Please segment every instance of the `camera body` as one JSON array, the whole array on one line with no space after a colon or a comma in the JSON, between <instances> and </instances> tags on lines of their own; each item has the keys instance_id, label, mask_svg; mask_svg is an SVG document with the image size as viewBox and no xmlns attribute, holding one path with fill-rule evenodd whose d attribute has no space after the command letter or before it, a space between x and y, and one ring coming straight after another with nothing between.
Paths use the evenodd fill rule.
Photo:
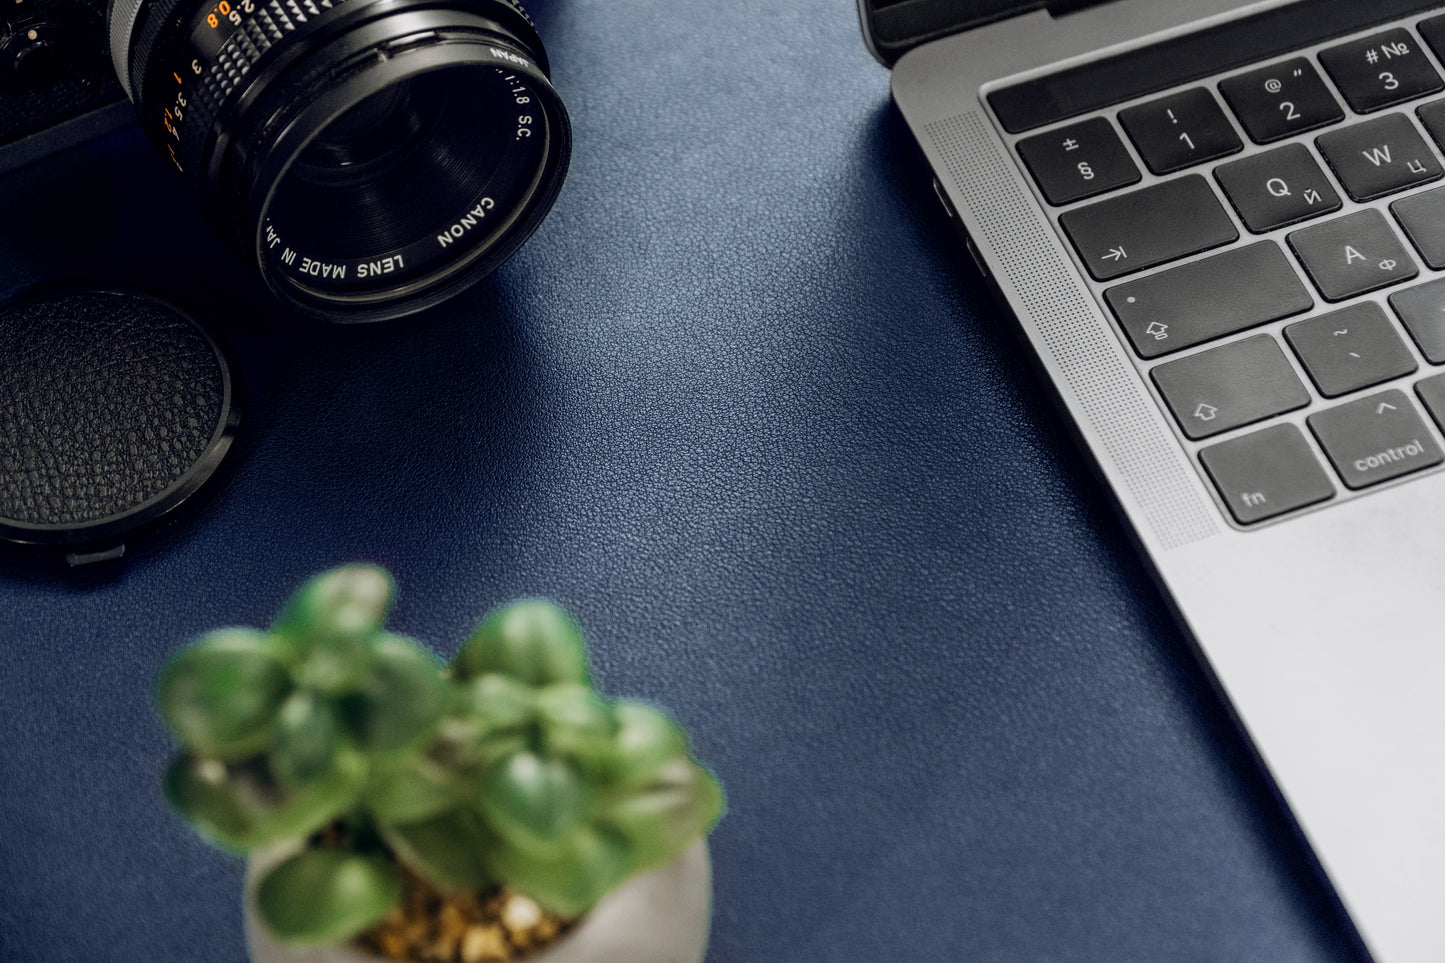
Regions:
<instances>
[{"instance_id":1,"label":"camera body","mask_svg":"<svg viewBox=\"0 0 1445 963\"><path fill-rule=\"evenodd\" d=\"M126 98L110 61L105 0L0 0L0 150L107 105Z\"/></svg>"}]
</instances>

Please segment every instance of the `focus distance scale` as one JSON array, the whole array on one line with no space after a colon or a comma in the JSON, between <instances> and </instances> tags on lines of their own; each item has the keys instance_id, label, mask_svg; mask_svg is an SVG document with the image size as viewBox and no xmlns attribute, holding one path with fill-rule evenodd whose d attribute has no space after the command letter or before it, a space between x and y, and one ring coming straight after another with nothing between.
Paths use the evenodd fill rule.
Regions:
<instances>
[{"instance_id":1,"label":"focus distance scale","mask_svg":"<svg viewBox=\"0 0 1445 963\"><path fill-rule=\"evenodd\" d=\"M198 194L206 212L228 243L254 266L276 297L304 311L339 321L378 320L423 310L458 293L507 259L541 223L560 189L570 155L570 125L552 84L542 43L524 9L512 0L112 0L109 15L112 60L151 140Z\"/></svg>"}]
</instances>

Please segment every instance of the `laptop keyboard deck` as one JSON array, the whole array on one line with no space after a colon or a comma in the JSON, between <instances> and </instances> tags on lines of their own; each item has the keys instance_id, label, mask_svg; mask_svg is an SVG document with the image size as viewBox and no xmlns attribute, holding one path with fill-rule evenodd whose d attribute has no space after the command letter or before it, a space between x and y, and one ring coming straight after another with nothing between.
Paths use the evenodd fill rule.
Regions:
<instances>
[{"instance_id":1,"label":"laptop keyboard deck","mask_svg":"<svg viewBox=\"0 0 1445 963\"><path fill-rule=\"evenodd\" d=\"M1445 15L1385 26L1067 121L1014 139L1014 148L1136 361L1232 520L1242 528L1341 500L1445 465L1439 429L1445 422L1445 278L1433 274L1445 268L1445 98L1430 99L1445 90Z\"/></svg>"}]
</instances>

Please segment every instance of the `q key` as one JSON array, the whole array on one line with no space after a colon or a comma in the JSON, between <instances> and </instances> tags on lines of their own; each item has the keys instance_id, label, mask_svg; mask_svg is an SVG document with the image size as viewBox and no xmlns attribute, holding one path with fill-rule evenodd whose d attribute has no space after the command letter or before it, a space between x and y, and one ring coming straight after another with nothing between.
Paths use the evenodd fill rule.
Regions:
<instances>
[{"instance_id":1,"label":"q key","mask_svg":"<svg viewBox=\"0 0 1445 963\"><path fill-rule=\"evenodd\" d=\"M1215 171L1216 178L1248 229L1254 233L1261 233L1339 210L1343 202L1305 145L1295 143L1219 166Z\"/></svg>"}]
</instances>

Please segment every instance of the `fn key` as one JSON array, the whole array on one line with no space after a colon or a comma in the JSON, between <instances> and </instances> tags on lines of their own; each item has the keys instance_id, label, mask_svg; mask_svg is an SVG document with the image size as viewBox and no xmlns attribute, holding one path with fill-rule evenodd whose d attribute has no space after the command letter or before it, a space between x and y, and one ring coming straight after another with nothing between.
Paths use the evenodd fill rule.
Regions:
<instances>
[{"instance_id":1,"label":"fn key","mask_svg":"<svg viewBox=\"0 0 1445 963\"><path fill-rule=\"evenodd\" d=\"M1202 462L1237 522L1246 525L1334 497L1335 489L1298 428L1291 424L1280 424L1203 449L1198 453Z\"/></svg>"}]
</instances>

